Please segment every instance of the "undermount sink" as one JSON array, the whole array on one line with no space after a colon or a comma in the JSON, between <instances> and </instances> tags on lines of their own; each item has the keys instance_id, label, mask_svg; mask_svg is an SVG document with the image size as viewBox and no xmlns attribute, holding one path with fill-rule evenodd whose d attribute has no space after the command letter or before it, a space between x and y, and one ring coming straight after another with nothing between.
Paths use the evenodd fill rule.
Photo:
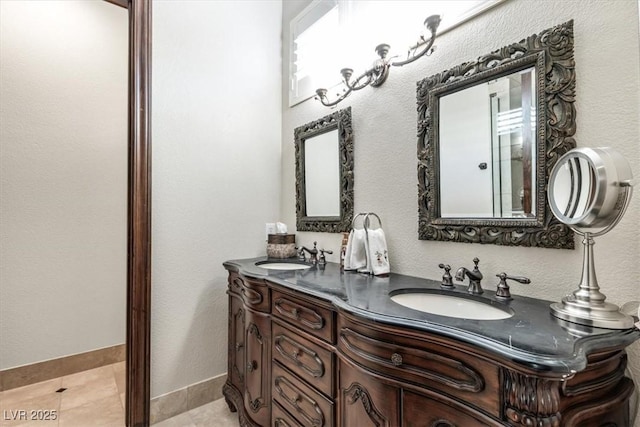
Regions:
<instances>
[{"instance_id":1,"label":"undermount sink","mask_svg":"<svg viewBox=\"0 0 640 427\"><path fill-rule=\"evenodd\" d=\"M310 268L310 265L303 264L299 263L289 262L280 262L264 261L255 263L255 265L261 268L272 270L302 270Z\"/></svg>"},{"instance_id":2,"label":"undermount sink","mask_svg":"<svg viewBox=\"0 0 640 427\"><path fill-rule=\"evenodd\" d=\"M512 317L514 313L509 307L498 307L493 305L489 302L484 302L471 299L456 295L449 295L419 291L417 292L401 293L390 296L391 300L401 305L415 310L438 315L459 318L477 320L495 320L506 319Z\"/></svg>"}]
</instances>

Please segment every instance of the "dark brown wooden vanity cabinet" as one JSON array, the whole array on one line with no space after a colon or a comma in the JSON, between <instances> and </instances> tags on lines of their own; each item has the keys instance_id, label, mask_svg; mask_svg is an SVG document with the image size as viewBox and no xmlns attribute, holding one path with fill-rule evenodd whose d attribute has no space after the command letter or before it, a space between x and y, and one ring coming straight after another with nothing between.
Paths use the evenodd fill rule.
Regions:
<instances>
[{"instance_id":1,"label":"dark brown wooden vanity cabinet","mask_svg":"<svg viewBox=\"0 0 640 427\"><path fill-rule=\"evenodd\" d=\"M275 405L281 406L295 422L293 425L320 427L332 427L336 425L335 421L336 359L334 343L335 335L335 313L328 302L322 300L309 298L278 288L272 288L272 327L273 347L272 396ZM272 426L287 426L286 421L273 417Z\"/></svg>"},{"instance_id":2,"label":"dark brown wooden vanity cabinet","mask_svg":"<svg viewBox=\"0 0 640 427\"><path fill-rule=\"evenodd\" d=\"M271 417L270 377L271 369L271 322L269 314L270 306L270 292L264 281L255 280L242 277L233 272L229 276L229 319L228 342L228 379L223 391L230 408L234 410L239 409L241 425L269 425Z\"/></svg>"},{"instance_id":3,"label":"dark brown wooden vanity cabinet","mask_svg":"<svg viewBox=\"0 0 640 427\"><path fill-rule=\"evenodd\" d=\"M231 270L228 284L229 306L228 377L223 391L230 408L239 412L240 425L268 427L466 427L495 426L586 427L630 427L628 403L635 386L624 374L627 361L623 346L602 349L589 354L587 368L571 376L543 370L538 371L474 346L436 334L378 322L336 309L327 301L263 280L247 278Z\"/></svg>"}]
</instances>

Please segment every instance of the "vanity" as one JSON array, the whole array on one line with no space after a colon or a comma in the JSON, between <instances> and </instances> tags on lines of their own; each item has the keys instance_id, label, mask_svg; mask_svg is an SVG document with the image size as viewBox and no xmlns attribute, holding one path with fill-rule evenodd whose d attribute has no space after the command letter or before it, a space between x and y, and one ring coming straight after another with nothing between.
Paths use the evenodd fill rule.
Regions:
<instances>
[{"instance_id":1,"label":"vanity","mask_svg":"<svg viewBox=\"0 0 640 427\"><path fill-rule=\"evenodd\" d=\"M485 426L630 426L629 403L635 384L624 375L627 362L625 347L640 338L639 329L610 330L577 325L555 318L549 312L549 301L517 296L507 302L496 300L494 284L486 280L482 296L469 296L465 285L444 291L437 281L396 274L383 278L341 271L338 264L315 265L299 270L266 269L266 258L227 261L229 302L228 377L223 392L230 409L238 412L241 426L323 426L332 427L397 426L462 427ZM415 292L451 296L480 303L508 313L509 317L497 320L476 320L438 315L408 308L391 300L392 296Z\"/></svg>"}]
</instances>

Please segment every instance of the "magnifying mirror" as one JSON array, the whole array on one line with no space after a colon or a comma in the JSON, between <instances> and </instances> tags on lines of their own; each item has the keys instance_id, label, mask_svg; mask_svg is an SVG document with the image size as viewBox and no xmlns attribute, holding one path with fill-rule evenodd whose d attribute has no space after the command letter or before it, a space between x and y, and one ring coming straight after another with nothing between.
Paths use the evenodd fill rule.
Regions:
<instances>
[{"instance_id":1,"label":"magnifying mirror","mask_svg":"<svg viewBox=\"0 0 640 427\"><path fill-rule=\"evenodd\" d=\"M551 313L556 317L576 324L612 329L625 329L633 327L633 318L620 312L618 306L604 301L606 297L600 290L596 276L593 251L594 237L602 235L611 230L621 219L629 203L632 192L632 173L629 163L621 154L608 147L601 148L578 148L570 151L560 158L550 173L548 196L551 212L562 222L584 237L583 242L584 249L582 275L578 290L562 299L561 303L551 304Z\"/></svg>"}]
</instances>

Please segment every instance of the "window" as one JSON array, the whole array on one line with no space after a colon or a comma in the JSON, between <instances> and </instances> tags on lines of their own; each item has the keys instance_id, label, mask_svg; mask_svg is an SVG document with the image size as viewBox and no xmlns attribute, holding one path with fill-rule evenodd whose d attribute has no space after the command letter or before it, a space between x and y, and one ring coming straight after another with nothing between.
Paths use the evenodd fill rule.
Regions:
<instances>
[{"instance_id":1,"label":"window","mask_svg":"<svg viewBox=\"0 0 640 427\"><path fill-rule=\"evenodd\" d=\"M380 43L387 43L392 47L389 56L404 58L409 47L415 44L421 35L429 37L422 23L429 15L440 14L443 18L437 34L443 33L505 0L395 0L391 1L377 0L315 0L296 17L290 23L289 106L293 106L315 95L315 90L321 86L328 89L340 83L340 69L347 67L354 69L354 76L360 75L377 59L373 49Z\"/></svg>"},{"instance_id":2,"label":"window","mask_svg":"<svg viewBox=\"0 0 640 427\"><path fill-rule=\"evenodd\" d=\"M336 56L336 52L339 48L338 44L340 27L340 8L337 0L331 1L325 1L315 0L291 22L290 51L290 72L289 105L292 106L308 98L314 94L316 88L330 81L336 83Z\"/></svg>"}]
</instances>

